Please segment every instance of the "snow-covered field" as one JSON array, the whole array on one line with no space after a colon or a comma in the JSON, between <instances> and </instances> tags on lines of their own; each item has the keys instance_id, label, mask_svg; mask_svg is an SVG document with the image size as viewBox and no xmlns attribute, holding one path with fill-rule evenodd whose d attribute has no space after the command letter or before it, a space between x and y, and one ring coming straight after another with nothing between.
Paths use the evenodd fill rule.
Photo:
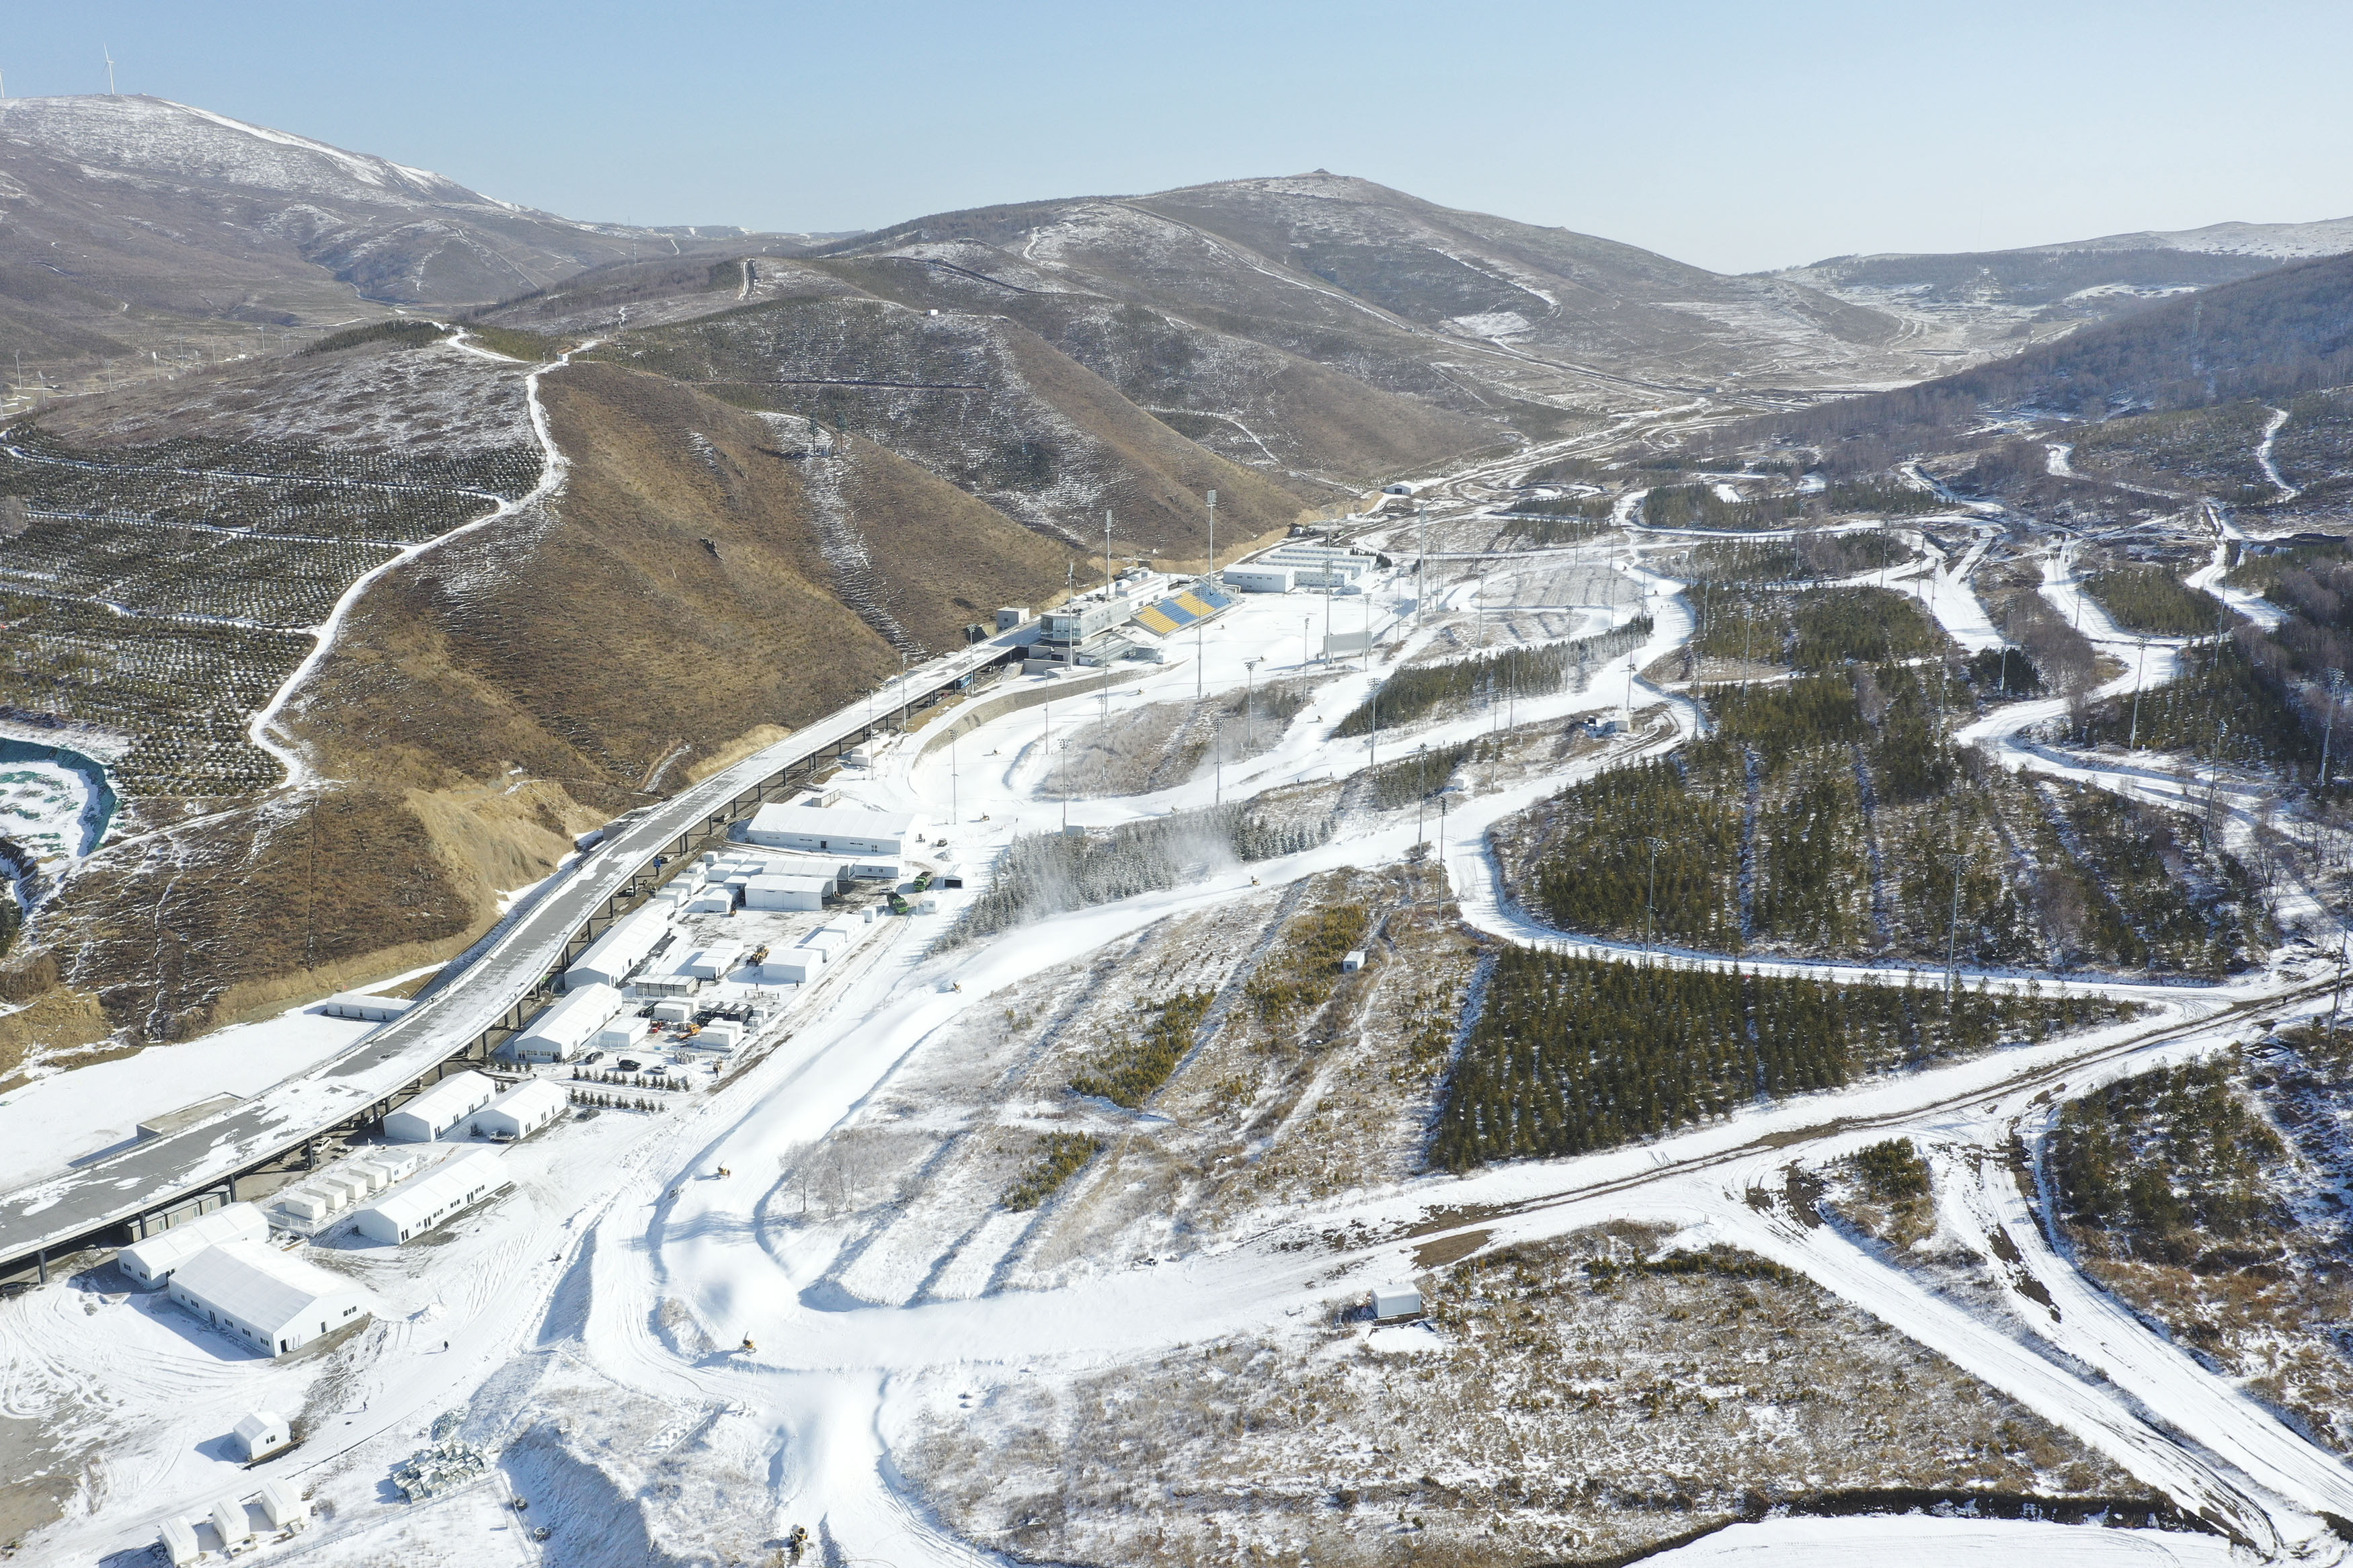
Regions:
<instances>
[{"instance_id":1,"label":"snow-covered field","mask_svg":"<svg viewBox=\"0 0 2353 1568\"><path fill-rule=\"evenodd\" d=\"M1317 599L1257 595L1105 691L1016 710L945 745L918 736L839 779L852 804L923 812L973 883L931 914L876 922L855 953L782 1009L749 1066L662 1111L564 1121L509 1152L517 1191L408 1248L315 1248L369 1284L385 1310L347 1343L269 1363L246 1357L101 1268L0 1304L0 1407L43 1422L81 1479L65 1516L29 1543L45 1560L73 1561L140 1547L164 1514L266 1476L297 1479L332 1510L309 1538L270 1554L329 1564L489 1559L572 1563L764 1561L806 1525L834 1561L968 1564L996 1558L954 1534L907 1468L915 1446L1007 1391L1050 1400L1220 1344L1272 1341L1361 1300L1367 1285L1427 1273L1437 1240L1470 1253L1631 1221L1771 1261L1941 1360L2137 1484L2240 1537L1956 1517L1773 1518L1705 1535L1661 1562L1813 1563L2335 1561L2344 1548L2322 1516L2353 1517L2353 1472L2110 1300L2043 1246L2003 1157L2013 1130L2059 1095L2246 1037L2257 1003L2267 1021L2326 1006L2326 990L2281 972L2196 991L2118 987L2156 1008L2128 1024L1767 1105L1638 1145L1440 1178L1380 1167L1315 1188L1240 1184L1232 1208L1165 1213L1144 1151L1168 1113L1054 1092L1048 1065L1116 1037L1142 1004L1189 988L1233 990L1314 888L1363 888L1427 854L1466 922L1493 942L1557 942L1499 895L1484 831L1581 772L1672 750L1701 722L1694 705L1638 678L1692 633L1680 584L1607 550L1479 562L1475 572L1399 573L1337 607L1336 630L1376 629L1370 658L1322 664ZM1347 775L1412 752L1591 715L1635 721L1548 771L1465 782L1445 814L1347 812L1317 847L1255 862L1217 857L1170 885L959 944L935 944L1017 835L1138 822ZM2010 1307L1982 1314L1791 1205L1788 1175L1899 1133L1934 1152L1962 1243L2003 1258ZM216 1062L268 1056L256 1085L334 1047L322 1019L297 1015L200 1043L47 1080L19 1092L27 1152L0 1141L7 1182L86 1151L93 1136L228 1084ZM1079 726L1276 680L1314 682L1307 703L1271 745L1148 793L1060 800L1039 787ZM1390 671L1432 650L1561 638L1621 624L1649 614L1651 640L1563 691L1345 742L1327 731ZM1111 1148L1060 1205L1013 1211L997 1201L1022 1140L1052 1129L1090 1133ZM429 1504L395 1502L385 1477L450 1412L454 1429L500 1456L494 1477ZM1964 647L1999 642L1968 582L1982 544L1904 578ZM260 1401L305 1416L307 1440L247 1475L222 1453L226 1425ZM2008 760L2134 789L2128 771L2016 742L2047 704L2013 704L1978 727ZM1277 1157L1340 1089L1314 1069L1230 1159ZM2098 639L2120 639L2060 566L2044 591ZM1429 1363L1411 1331L1385 1331L1364 1348L1408 1369ZM2170 679L2169 656L2120 680Z\"/></svg>"}]
</instances>

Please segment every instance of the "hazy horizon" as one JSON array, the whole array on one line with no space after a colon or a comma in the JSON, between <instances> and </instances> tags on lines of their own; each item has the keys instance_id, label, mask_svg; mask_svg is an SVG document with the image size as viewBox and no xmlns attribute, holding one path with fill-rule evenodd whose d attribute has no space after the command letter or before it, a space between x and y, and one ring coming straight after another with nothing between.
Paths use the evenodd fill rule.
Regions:
<instances>
[{"instance_id":1,"label":"hazy horizon","mask_svg":"<svg viewBox=\"0 0 2353 1568\"><path fill-rule=\"evenodd\" d=\"M583 220L857 231L937 211L1331 169L1443 204L1617 239L1722 271L1756 271L1852 253L1994 249L2228 222L2303 222L2353 214L2353 175L2329 156L2353 121L2329 75L2353 31L2343 11L2295 5L2239 7L2228 30L2185 6L1980 7L1965 24L1903 19L1849 3L1765 10L1707 2L1645 9L1493 3L1455 9L1442 22L1397 4L1253 8L1219 3L1166 16L1028 4L987 15L923 3L876 18L818 7L704 4L645 16L613 4L477 10L428 0L399 38L346 15L271 2L237 7L104 4L23 17L0 58L11 96L102 92L111 52L118 86L436 171L491 195Z\"/></svg>"}]
</instances>

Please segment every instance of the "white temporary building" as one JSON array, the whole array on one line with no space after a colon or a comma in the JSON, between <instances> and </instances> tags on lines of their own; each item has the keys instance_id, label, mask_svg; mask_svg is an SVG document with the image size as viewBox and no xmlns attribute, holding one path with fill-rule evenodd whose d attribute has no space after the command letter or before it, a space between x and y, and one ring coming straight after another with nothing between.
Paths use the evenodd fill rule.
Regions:
<instances>
[{"instance_id":1,"label":"white temporary building","mask_svg":"<svg viewBox=\"0 0 2353 1568\"><path fill-rule=\"evenodd\" d=\"M834 887L831 879L812 877L765 875L747 879L744 889L744 907L751 910L817 911L822 909L825 895Z\"/></svg>"},{"instance_id":2,"label":"white temporary building","mask_svg":"<svg viewBox=\"0 0 2353 1568\"><path fill-rule=\"evenodd\" d=\"M451 1157L426 1173L385 1194L353 1215L353 1229L374 1240L396 1245L418 1237L511 1184L496 1150L478 1147Z\"/></svg>"},{"instance_id":3,"label":"white temporary building","mask_svg":"<svg viewBox=\"0 0 2353 1568\"><path fill-rule=\"evenodd\" d=\"M164 1520L160 1526L160 1544L166 1559L173 1568L185 1568L196 1563L201 1554L198 1542L194 1531L184 1518L172 1517Z\"/></svg>"},{"instance_id":4,"label":"white temporary building","mask_svg":"<svg viewBox=\"0 0 2353 1568\"><path fill-rule=\"evenodd\" d=\"M252 1203L237 1203L176 1225L120 1251L117 1256L118 1268L142 1289L159 1288L188 1259L222 1242L236 1240L266 1241L269 1226L262 1210Z\"/></svg>"},{"instance_id":5,"label":"white temporary building","mask_svg":"<svg viewBox=\"0 0 2353 1568\"><path fill-rule=\"evenodd\" d=\"M225 1550L242 1545L252 1539L253 1533L246 1507L241 1499L229 1495L224 1495L213 1500L207 1515Z\"/></svg>"},{"instance_id":6,"label":"white temporary building","mask_svg":"<svg viewBox=\"0 0 2353 1568\"><path fill-rule=\"evenodd\" d=\"M286 1481L274 1479L263 1482L258 1500L273 1529L290 1531L307 1528L311 1516L310 1505L296 1488Z\"/></svg>"},{"instance_id":7,"label":"white temporary building","mask_svg":"<svg viewBox=\"0 0 2353 1568\"><path fill-rule=\"evenodd\" d=\"M742 1026L728 1020L715 1020L699 1029L681 1042L688 1048L723 1054L732 1051L742 1040L744 1031Z\"/></svg>"},{"instance_id":8,"label":"white temporary building","mask_svg":"<svg viewBox=\"0 0 2353 1568\"><path fill-rule=\"evenodd\" d=\"M719 942L704 948L692 954L685 965L685 973L703 980L721 980L734 968L745 950L742 942Z\"/></svg>"},{"instance_id":9,"label":"white temporary building","mask_svg":"<svg viewBox=\"0 0 2353 1568\"><path fill-rule=\"evenodd\" d=\"M1284 567L1228 567L1220 575L1225 585L1241 592L1285 594L1292 591L1294 581L1293 570Z\"/></svg>"},{"instance_id":10,"label":"white temporary building","mask_svg":"<svg viewBox=\"0 0 2353 1568\"><path fill-rule=\"evenodd\" d=\"M599 1050L619 1050L632 1048L650 1032L650 1019L633 1014L625 1014L608 1022L593 1038L593 1046Z\"/></svg>"},{"instance_id":11,"label":"white temporary building","mask_svg":"<svg viewBox=\"0 0 2353 1568\"><path fill-rule=\"evenodd\" d=\"M233 1429L234 1436L248 1464L286 1447L290 1443L290 1428L285 1417L271 1411L257 1411L241 1417Z\"/></svg>"},{"instance_id":12,"label":"white temporary building","mask_svg":"<svg viewBox=\"0 0 2353 1568\"><path fill-rule=\"evenodd\" d=\"M502 1048L507 1054L523 1061L567 1061L627 1005L621 993L607 983L578 984L537 1016Z\"/></svg>"},{"instance_id":13,"label":"white temporary building","mask_svg":"<svg viewBox=\"0 0 2353 1568\"><path fill-rule=\"evenodd\" d=\"M825 963L826 953L822 947L799 947L786 952L772 952L759 967L759 979L765 984L807 984L817 976Z\"/></svg>"},{"instance_id":14,"label":"white temporary building","mask_svg":"<svg viewBox=\"0 0 2353 1568\"><path fill-rule=\"evenodd\" d=\"M685 900L681 906L682 912L690 914L726 913L733 909L735 891L723 884L702 889Z\"/></svg>"},{"instance_id":15,"label":"white temporary building","mask_svg":"<svg viewBox=\"0 0 2353 1568\"><path fill-rule=\"evenodd\" d=\"M1398 1321L1419 1316L1424 1309L1422 1297L1417 1286L1404 1284L1376 1286L1372 1291L1372 1303L1375 1319L1378 1321Z\"/></svg>"},{"instance_id":16,"label":"white temporary building","mask_svg":"<svg viewBox=\"0 0 2353 1568\"><path fill-rule=\"evenodd\" d=\"M270 1355L287 1353L374 1310L370 1296L359 1284L259 1241L245 1239L220 1243L187 1260L173 1275L168 1287L171 1298L195 1314Z\"/></svg>"},{"instance_id":17,"label":"white temporary building","mask_svg":"<svg viewBox=\"0 0 2353 1568\"><path fill-rule=\"evenodd\" d=\"M917 841L923 823L914 814L773 804L762 806L752 818L745 834L752 843L772 847L853 856L902 857Z\"/></svg>"},{"instance_id":18,"label":"white temporary building","mask_svg":"<svg viewBox=\"0 0 2353 1568\"><path fill-rule=\"evenodd\" d=\"M384 1135L396 1142L435 1142L461 1124L497 1097L498 1087L491 1079L468 1070L445 1078L384 1117Z\"/></svg>"},{"instance_id":19,"label":"white temporary building","mask_svg":"<svg viewBox=\"0 0 2353 1568\"><path fill-rule=\"evenodd\" d=\"M596 940L565 972L566 989L574 991L589 984L622 985L645 961L669 930L670 910L663 906L648 905L624 916Z\"/></svg>"},{"instance_id":20,"label":"white temporary building","mask_svg":"<svg viewBox=\"0 0 2353 1568\"><path fill-rule=\"evenodd\" d=\"M555 1083L543 1079L535 1079L509 1090L473 1118L472 1126L477 1132L495 1139L511 1140L525 1138L565 1113L570 1101L565 1089Z\"/></svg>"}]
</instances>

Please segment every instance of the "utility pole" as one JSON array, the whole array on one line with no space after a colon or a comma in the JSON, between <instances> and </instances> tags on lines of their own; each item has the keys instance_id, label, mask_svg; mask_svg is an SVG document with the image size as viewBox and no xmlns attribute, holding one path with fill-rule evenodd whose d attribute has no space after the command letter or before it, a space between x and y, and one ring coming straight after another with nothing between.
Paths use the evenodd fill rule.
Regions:
<instances>
[{"instance_id":1,"label":"utility pole","mask_svg":"<svg viewBox=\"0 0 2353 1568\"><path fill-rule=\"evenodd\" d=\"M1659 850L1666 846L1666 839L1651 836L1644 840L1649 851L1649 883L1646 897L1646 910L1643 950L1646 962L1651 956L1652 949L1654 922L1656 859Z\"/></svg>"},{"instance_id":2,"label":"utility pole","mask_svg":"<svg viewBox=\"0 0 2353 1568\"><path fill-rule=\"evenodd\" d=\"M1379 689L1377 685L1369 698L1371 719L1368 767L1377 769L1377 701Z\"/></svg>"},{"instance_id":3,"label":"utility pole","mask_svg":"<svg viewBox=\"0 0 2353 1568\"><path fill-rule=\"evenodd\" d=\"M955 729L951 727L951 763L952 824L960 824L960 804L958 799L957 742L958 737Z\"/></svg>"},{"instance_id":4,"label":"utility pole","mask_svg":"<svg viewBox=\"0 0 2353 1568\"><path fill-rule=\"evenodd\" d=\"M1105 515L1105 571L1106 574L1105 590L1106 601L1112 596L1113 587L1112 531L1113 523L1113 512L1107 509Z\"/></svg>"},{"instance_id":5,"label":"utility pole","mask_svg":"<svg viewBox=\"0 0 2353 1568\"><path fill-rule=\"evenodd\" d=\"M2329 690L2328 714L2324 734L2324 750L2317 784L2323 790L2327 786L2331 743L2333 740L2333 723L2338 702L2338 692L2345 676L2342 670L2333 668L2327 671Z\"/></svg>"}]
</instances>

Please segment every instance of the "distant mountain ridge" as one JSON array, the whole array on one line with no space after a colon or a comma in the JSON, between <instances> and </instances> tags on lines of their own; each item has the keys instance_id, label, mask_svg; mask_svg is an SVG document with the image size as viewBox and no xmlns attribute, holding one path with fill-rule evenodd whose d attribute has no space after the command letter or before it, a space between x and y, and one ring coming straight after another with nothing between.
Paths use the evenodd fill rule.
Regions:
<instances>
[{"instance_id":1,"label":"distant mountain ridge","mask_svg":"<svg viewBox=\"0 0 2353 1568\"><path fill-rule=\"evenodd\" d=\"M670 256L799 249L828 236L748 236L740 230L653 229L575 220L483 195L440 174L154 97L92 95L0 100L0 346L36 361L161 353L195 326L294 327L345 321L377 306L455 308L490 303L598 266L657 252Z\"/></svg>"}]
</instances>

